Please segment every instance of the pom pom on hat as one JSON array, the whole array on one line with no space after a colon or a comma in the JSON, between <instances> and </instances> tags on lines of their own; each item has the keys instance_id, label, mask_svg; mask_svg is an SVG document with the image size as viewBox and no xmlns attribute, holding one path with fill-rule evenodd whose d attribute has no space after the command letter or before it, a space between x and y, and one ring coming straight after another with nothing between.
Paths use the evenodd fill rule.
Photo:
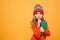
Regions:
<instances>
[{"instance_id":1,"label":"pom pom on hat","mask_svg":"<svg viewBox=\"0 0 60 40\"><path fill-rule=\"evenodd\" d=\"M44 15L44 14L42 6L37 4L34 8L34 10L33 15L34 15L38 12L42 12L40 13Z\"/></svg>"}]
</instances>

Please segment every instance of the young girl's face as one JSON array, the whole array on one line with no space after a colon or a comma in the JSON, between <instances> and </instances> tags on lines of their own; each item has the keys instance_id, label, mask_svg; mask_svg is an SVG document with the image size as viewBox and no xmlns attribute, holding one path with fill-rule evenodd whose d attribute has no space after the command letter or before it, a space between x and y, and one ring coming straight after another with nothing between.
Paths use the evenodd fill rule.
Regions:
<instances>
[{"instance_id":1,"label":"young girl's face","mask_svg":"<svg viewBox=\"0 0 60 40\"><path fill-rule=\"evenodd\" d=\"M35 17L38 19L41 19L43 15L44 14L42 14L39 12L38 11L36 15L35 13Z\"/></svg>"}]
</instances>

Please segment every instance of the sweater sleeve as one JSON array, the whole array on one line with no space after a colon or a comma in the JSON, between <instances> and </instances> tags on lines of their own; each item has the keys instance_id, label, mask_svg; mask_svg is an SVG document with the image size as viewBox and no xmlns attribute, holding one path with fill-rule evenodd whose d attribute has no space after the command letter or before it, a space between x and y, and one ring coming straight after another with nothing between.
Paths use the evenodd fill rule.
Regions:
<instances>
[{"instance_id":1,"label":"sweater sleeve","mask_svg":"<svg viewBox=\"0 0 60 40\"><path fill-rule=\"evenodd\" d=\"M34 37L38 38L39 40L40 36L40 28L38 27L32 27Z\"/></svg>"}]
</instances>

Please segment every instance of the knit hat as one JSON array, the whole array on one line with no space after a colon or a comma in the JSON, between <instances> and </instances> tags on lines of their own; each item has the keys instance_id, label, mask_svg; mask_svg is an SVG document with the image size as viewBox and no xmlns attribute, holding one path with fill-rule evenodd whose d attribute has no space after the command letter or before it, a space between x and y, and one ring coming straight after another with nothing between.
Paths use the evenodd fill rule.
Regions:
<instances>
[{"instance_id":1,"label":"knit hat","mask_svg":"<svg viewBox=\"0 0 60 40\"><path fill-rule=\"evenodd\" d=\"M41 5L36 5L34 8L33 15L34 15L38 12L42 12L40 13L44 15L43 9Z\"/></svg>"}]
</instances>

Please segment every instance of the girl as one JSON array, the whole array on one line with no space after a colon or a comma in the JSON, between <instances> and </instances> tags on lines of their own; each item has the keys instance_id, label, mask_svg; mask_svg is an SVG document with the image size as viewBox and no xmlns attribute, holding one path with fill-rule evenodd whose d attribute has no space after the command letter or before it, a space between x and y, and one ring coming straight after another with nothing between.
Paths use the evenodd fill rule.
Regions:
<instances>
[{"instance_id":1,"label":"girl","mask_svg":"<svg viewBox=\"0 0 60 40\"><path fill-rule=\"evenodd\" d=\"M44 19L43 16L44 14L42 6L38 5L36 5L34 9L34 14L33 12L34 17L31 23L32 25L33 35L31 39L32 40L46 40L46 36L49 36L50 34L50 32L48 28L47 23Z\"/></svg>"}]
</instances>

